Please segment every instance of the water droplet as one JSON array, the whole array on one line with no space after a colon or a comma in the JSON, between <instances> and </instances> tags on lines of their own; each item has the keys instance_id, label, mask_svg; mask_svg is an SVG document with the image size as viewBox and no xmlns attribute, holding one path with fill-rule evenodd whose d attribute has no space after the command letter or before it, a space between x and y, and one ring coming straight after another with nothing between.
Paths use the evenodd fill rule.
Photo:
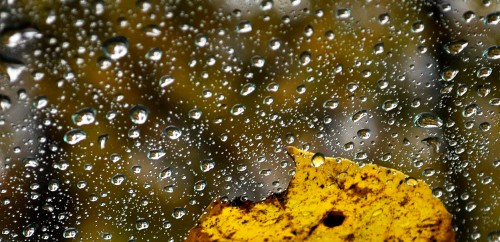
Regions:
<instances>
[{"instance_id":1,"label":"water droplet","mask_svg":"<svg viewBox=\"0 0 500 242\"><path fill-rule=\"evenodd\" d=\"M22 233L25 237L32 237L36 232L38 228L38 224L36 223L33 223L29 224L23 228Z\"/></svg>"},{"instance_id":2,"label":"water droplet","mask_svg":"<svg viewBox=\"0 0 500 242\"><path fill-rule=\"evenodd\" d=\"M142 31L146 36L151 37L157 37L161 35L161 30L155 25L146 25L142 30Z\"/></svg>"},{"instance_id":3,"label":"water droplet","mask_svg":"<svg viewBox=\"0 0 500 242\"><path fill-rule=\"evenodd\" d=\"M27 168L35 168L39 166L39 163L36 158L28 157L22 160L23 165Z\"/></svg>"},{"instance_id":4,"label":"water droplet","mask_svg":"<svg viewBox=\"0 0 500 242\"><path fill-rule=\"evenodd\" d=\"M299 62L302 66L306 66L311 62L312 58L311 53L307 51L305 51L301 53L299 58Z\"/></svg>"},{"instance_id":5,"label":"water droplet","mask_svg":"<svg viewBox=\"0 0 500 242\"><path fill-rule=\"evenodd\" d=\"M386 100L382 105L382 109L385 111L390 111L394 109L398 106L399 102L396 100Z\"/></svg>"},{"instance_id":6,"label":"water droplet","mask_svg":"<svg viewBox=\"0 0 500 242\"><path fill-rule=\"evenodd\" d=\"M92 108L84 108L79 110L74 114L72 116L72 120L75 125L80 126L94 123L96 115L96 110Z\"/></svg>"},{"instance_id":7,"label":"water droplet","mask_svg":"<svg viewBox=\"0 0 500 242\"><path fill-rule=\"evenodd\" d=\"M337 108L339 104L338 100L330 99L328 100L323 103L323 107L329 109L331 109L332 110Z\"/></svg>"},{"instance_id":8,"label":"water droplet","mask_svg":"<svg viewBox=\"0 0 500 242\"><path fill-rule=\"evenodd\" d=\"M493 69L489 67L483 67L479 69L476 74L478 76L476 77L485 78L491 75Z\"/></svg>"},{"instance_id":9,"label":"water droplet","mask_svg":"<svg viewBox=\"0 0 500 242\"><path fill-rule=\"evenodd\" d=\"M450 54L455 55L459 54L460 53L467 47L468 43L469 42L463 39L461 39L459 40L454 41L447 43L444 47L445 51Z\"/></svg>"},{"instance_id":10,"label":"water droplet","mask_svg":"<svg viewBox=\"0 0 500 242\"><path fill-rule=\"evenodd\" d=\"M234 105L231 109L231 111L230 111L232 115L237 116L242 115L246 109L247 108L243 105L241 104L238 104Z\"/></svg>"},{"instance_id":11,"label":"water droplet","mask_svg":"<svg viewBox=\"0 0 500 242\"><path fill-rule=\"evenodd\" d=\"M87 135L85 131L77 129L72 129L74 130L69 130L64 136L64 141L69 144L72 145L76 144L86 139Z\"/></svg>"},{"instance_id":12,"label":"water droplet","mask_svg":"<svg viewBox=\"0 0 500 242\"><path fill-rule=\"evenodd\" d=\"M191 109L188 113L189 118L196 120L199 120L200 119L202 115L202 111L198 109Z\"/></svg>"},{"instance_id":13,"label":"water droplet","mask_svg":"<svg viewBox=\"0 0 500 242\"><path fill-rule=\"evenodd\" d=\"M56 179L51 179L48 183L48 190L54 192L58 190L60 186L59 181Z\"/></svg>"},{"instance_id":14,"label":"water droplet","mask_svg":"<svg viewBox=\"0 0 500 242\"><path fill-rule=\"evenodd\" d=\"M204 47L208 45L208 39L207 35L203 34L204 33L200 33L195 36L195 45L199 47Z\"/></svg>"},{"instance_id":15,"label":"water droplet","mask_svg":"<svg viewBox=\"0 0 500 242\"><path fill-rule=\"evenodd\" d=\"M117 60L127 55L128 51L128 41L125 37L119 36L118 37L114 37L109 39L104 42L103 47L103 51L106 56L113 60Z\"/></svg>"},{"instance_id":16,"label":"water droplet","mask_svg":"<svg viewBox=\"0 0 500 242\"><path fill-rule=\"evenodd\" d=\"M163 52L161 48L151 48L145 55L146 58L152 61L159 61L161 59Z\"/></svg>"},{"instance_id":17,"label":"water droplet","mask_svg":"<svg viewBox=\"0 0 500 242\"><path fill-rule=\"evenodd\" d=\"M483 57L487 58L488 59L493 60L500 59L500 46L492 46L488 48L483 52Z\"/></svg>"},{"instance_id":18,"label":"water droplet","mask_svg":"<svg viewBox=\"0 0 500 242\"><path fill-rule=\"evenodd\" d=\"M47 106L48 104L48 98L45 96L39 96L37 97L36 97L34 101L33 106L34 107L37 109L41 109Z\"/></svg>"},{"instance_id":19,"label":"water droplet","mask_svg":"<svg viewBox=\"0 0 500 242\"><path fill-rule=\"evenodd\" d=\"M182 131L180 129L173 125L169 125L171 126L166 127L163 132L165 136L167 136L169 139L174 140L178 139L182 134Z\"/></svg>"},{"instance_id":20,"label":"water droplet","mask_svg":"<svg viewBox=\"0 0 500 242\"><path fill-rule=\"evenodd\" d=\"M414 120L414 124L416 127L427 128L438 128L442 126L443 122L441 118L436 115L432 113L424 112L426 113L421 113L415 116Z\"/></svg>"},{"instance_id":21,"label":"water droplet","mask_svg":"<svg viewBox=\"0 0 500 242\"><path fill-rule=\"evenodd\" d=\"M161 158L166 155L166 152L162 149L156 149L154 150L150 150L147 154L147 158L153 160L157 160Z\"/></svg>"},{"instance_id":22,"label":"water droplet","mask_svg":"<svg viewBox=\"0 0 500 242\"><path fill-rule=\"evenodd\" d=\"M10 110L11 105L11 101L9 97L4 95L1 95L0 93L0 111L2 111L4 112L8 110L9 108Z\"/></svg>"},{"instance_id":23,"label":"water droplet","mask_svg":"<svg viewBox=\"0 0 500 242\"><path fill-rule=\"evenodd\" d=\"M440 147L440 139L437 137L429 137L424 139L423 138L422 142L429 146L434 153L439 153Z\"/></svg>"},{"instance_id":24,"label":"water droplet","mask_svg":"<svg viewBox=\"0 0 500 242\"><path fill-rule=\"evenodd\" d=\"M236 29L238 33L248 33L252 31L252 25L250 21L244 20L238 24Z\"/></svg>"},{"instance_id":25,"label":"water droplet","mask_svg":"<svg viewBox=\"0 0 500 242\"><path fill-rule=\"evenodd\" d=\"M171 75L165 75L160 78L159 83L162 88L164 88L174 83L175 80L174 79Z\"/></svg>"},{"instance_id":26,"label":"water droplet","mask_svg":"<svg viewBox=\"0 0 500 242\"><path fill-rule=\"evenodd\" d=\"M500 12L495 12L488 14L484 19L484 23L488 25L497 25L500 21Z\"/></svg>"},{"instance_id":27,"label":"water droplet","mask_svg":"<svg viewBox=\"0 0 500 242\"><path fill-rule=\"evenodd\" d=\"M364 139L369 139L371 135L371 130L369 129L361 129L357 131L357 134L359 138Z\"/></svg>"},{"instance_id":28,"label":"water droplet","mask_svg":"<svg viewBox=\"0 0 500 242\"><path fill-rule=\"evenodd\" d=\"M271 82L271 84L270 82L266 88L267 91L272 92L277 92L279 89L279 84L275 82Z\"/></svg>"},{"instance_id":29,"label":"water droplet","mask_svg":"<svg viewBox=\"0 0 500 242\"><path fill-rule=\"evenodd\" d=\"M491 128L491 124L487 122L483 122L479 124L478 128L482 131L486 132L490 130Z\"/></svg>"},{"instance_id":30,"label":"water droplet","mask_svg":"<svg viewBox=\"0 0 500 242\"><path fill-rule=\"evenodd\" d=\"M346 19L350 17L351 15L351 9L347 8L340 8L339 10L338 8L336 14L337 18L342 19Z\"/></svg>"},{"instance_id":31,"label":"water droplet","mask_svg":"<svg viewBox=\"0 0 500 242\"><path fill-rule=\"evenodd\" d=\"M490 105L495 106L500 106L500 98L492 98L489 102Z\"/></svg>"},{"instance_id":32,"label":"water droplet","mask_svg":"<svg viewBox=\"0 0 500 242\"><path fill-rule=\"evenodd\" d=\"M500 242L500 230L495 230L488 233L487 240L489 242Z\"/></svg>"},{"instance_id":33,"label":"water droplet","mask_svg":"<svg viewBox=\"0 0 500 242\"><path fill-rule=\"evenodd\" d=\"M279 49L281 45L281 40L277 39L278 38L274 38L269 41L269 48L274 51Z\"/></svg>"},{"instance_id":34,"label":"water droplet","mask_svg":"<svg viewBox=\"0 0 500 242\"><path fill-rule=\"evenodd\" d=\"M78 229L72 228L69 228L65 229L63 233L63 237L66 239L71 239L75 238L78 233Z\"/></svg>"},{"instance_id":35,"label":"water droplet","mask_svg":"<svg viewBox=\"0 0 500 242\"><path fill-rule=\"evenodd\" d=\"M208 183L204 180L201 180L197 181L194 185L194 190L197 191L202 191L206 188L207 184Z\"/></svg>"},{"instance_id":36,"label":"water droplet","mask_svg":"<svg viewBox=\"0 0 500 242\"><path fill-rule=\"evenodd\" d=\"M379 23L383 25L387 24L390 20L390 15L386 13L382 13L384 14L380 14L378 18Z\"/></svg>"},{"instance_id":37,"label":"water droplet","mask_svg":"<svg viewBox=\"0 0 500 242\"><path fill-rule=\"evenodd\" d=\"M440 73L441 77L444 81L451 81L456 77L459 72L458 70L454 69L447 67L449 68L446 68Z\"/></svg>"},{"instance_id":38,"label":"water droplet","mask_svg":"<svg viewBox=\"0 0 500 242\"><path fill-rule=\"evenodd\" d=\"M144 230L148 228L149 227L149 223L146 219L142 218L140 218L136 220L136 224L135 226L137 230Z\"/></svg>"},{"instance_id":39,"label":"water droplet","mask_svg":"<svg viewBox=\"0 0 500 242\"><path fill-rule=\"evenodd\" d=\"M113 185L117 185L117 186L122 184L125 180L126 179L125 175L121 174L117 174L111 178L111 182Z\"/></svg>"},{"instance_id":40,"label":"water droplet","mask_svg":"<svg viewBox=\"0 0 500 242\"><path fill-rule=\"evenodd\" d=\"M200 164L200 168L202 172L207 172L211 170L215 167L215 162L212 160L205 159L207 160L202 160Z\"/></svg>"},{"instance_id":41,"label":"water droplet","mask_svg":"<svg viewBox=\"0 0 500 242\"><path fill-rule=\"evenodd\" d=\"M136 105L132 107L129 112L129 116L132 122L136 124L143 124L147 121L149 113L149 109L146 107L142 105Z\"/></svg>"},{"instance_id":42,"label":"water droplet","mask_svg":"<svg viewBox=\"0 0 500 242\"><path fill-rule=\"evenodd\" d=\"M256 55L251 58L251 64L253 67L260 68L264 67L265 63L265 58L264 58L260 56Z\"/></svg>"},{"instance_id":43,"label":"water droplet","mask_svg":"<svg viewBox=\"0 0 500 242\"><path fill-rule=\"evenodd\" d=\"M463 18L465 22L470 23L476 16L476 14L472 11L467 11L462 15L462 19Z\"/></svg>"},{"instance_id":44,"label":"water droplet","mask_svg":"<svg viewBox=\"0 0 500 242\"><path fill-rule=\"evenodd\" d=\"M186 215L186 211L185 209L180 207L176 207L176 209L175 207L172 213L172 217L176 219L180 219L181 218L185 215Z\"/></svg>"},{"instance_id":45,"label":"water droplet","mask_svg":"<svg viewBox=\"0 0 500 242\"><path fill-rule=\"evenodd\" d=\"M424 23L422 22L424 21L416 21L416 22L412 24L411 29L412 32L415 33L419 33L423 31L425 27Z\"/></svg>"},{"instance_id":46,"label":"water droplet","mask_svg":"<svg viewBox=\"0 0 500 242\"><path fill-rule=\"evenodd\" d=\"M314 167L318 167L325 163L325 157L322 153L318 152L319 153L315 153L311 159L311 165Z\"/></svg>"},{"instance_id":47,"label":"water droplet","mask_svg":"<svg viewBox=\"0 0 500 242\"><path fill-rule=\"evenodd\" d=\"M353 122L357 122L363 118L368 116L368 114L367 110L361 110L352 115L351 119Z\"/></svg>"},{"instance_id":48,"label":"water droplet","mask_svg":"<svg viewBox=\"0 0 500 242\"><path fill-rule=\"evenodd\" d=\"M384 51L384 44L385 43L381 42L376 44L375 45L373 49L374 54L378 55L383 53Z\"/></svg>"},{"instance_id":49,"label":"water droplet","mask_svg":"<svg viewBox=\"0 0 500 242\"><path fill-rule=\"evenodd\" d=\"M247 96L256 90L256 85L253 83L246 83L242 88L240 92L241 95L243 96Z\"/></svg>"},{"instance_id":50,"label":"water droplet","mask_svg":"<svg viewBox=\"0 0 500 242\"><path fill-rule=\"evenodd\" d=\"M173 170L171 167L168 167L159 172L158 177L162 180L168 178L170 178L172 176Z\"/></svg>"},{"instance_id":51,"label":"water droplet","mask_svg":"<svg viewBox=\"0 0 500 242\"><path fill-rule=\"evenodd\" d=\"M467 105L464 109L462 113L463 116L466 117L470 117L474 115L479 111L479 106L474 103Z\"/></svg>"},{"instance_id":52,"label":"water droplet","mask_svg":"<svg viewBox=\"0 0 500 242\"><path fill-rule=\"evenodd\" d=\"M14 48L22 46L27 44L31 41L37 38L41 38L42 36L43 35L39 33L39 31L33 28L27 27L29 28L19 29L15 29L7 31L2 34L0 38L0 44L9 48Z\"/></svg>"}]
</instances>

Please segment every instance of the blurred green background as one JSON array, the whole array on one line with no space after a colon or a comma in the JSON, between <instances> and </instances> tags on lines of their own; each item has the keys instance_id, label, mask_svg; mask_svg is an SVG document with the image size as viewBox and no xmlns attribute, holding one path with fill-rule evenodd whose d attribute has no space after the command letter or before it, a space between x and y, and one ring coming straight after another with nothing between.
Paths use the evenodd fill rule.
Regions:
<instances>
[{"instance_id":1,"label":"blurred green background","mask_svg":"<svg viewBox=\"0 0 500 242\"><path fill-rule=\"evenodd\" d=\"M373 163L397 169L427 182L453 215L457 241L499 241L498 181L500 161L500 136L499 43L500 4L495 1L340 1L266 0L156 1L0 0L0 219L0 241L102 241L180 241L215 197L242 197L257 201L287 188L294 166L283 148L288 145L354 160L360 163ZM415 118L421 113L431 113L439 127L429 128L416 127ZM89 124L79 125L71 117L81 109L95 109L83 118ZM69 144L67 132L74 129L85 132L81 141ZM151 151L161 151L160 159L150 159ZM137 112L136 104L147 111Z\"/></svg>"}]
</instances>

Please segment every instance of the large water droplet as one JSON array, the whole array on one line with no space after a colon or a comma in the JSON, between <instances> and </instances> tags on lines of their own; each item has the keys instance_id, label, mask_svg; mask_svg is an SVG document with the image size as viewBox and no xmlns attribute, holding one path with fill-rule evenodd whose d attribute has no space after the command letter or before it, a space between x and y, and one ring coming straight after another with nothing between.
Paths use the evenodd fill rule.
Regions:
<instances>
[{"instance_id":1,"label":"large water droplet","mask_svg":"<svg viewBox=\"0 0 500 242\"><path fill-rule=\"evenodd\" d=\"M427 128L438 128L442 126L443 122L441 118L436 115L432 113L424 112L426 113L421 113L415 116L414 120L414 124L416 127Z\"/></svg>"},{"instance_id":2,"label":"large water droplet","mask_svg":"<svg viewBox=\"0 0 500 242\"><path fill-rule=\"evenodd\" d=\"M125 175L121 174L117 174L111 178L111 182L113 185L117 185L117 186L122 184L125 180L126 179Z\"/></svg>"},{"instance_id":3,"label":"large water droplet","mask_svg":"<svg viewBox=\"0 0 500 242\"><path fill-rule=\"evenodd\" d=\"M248 33L252 31L252 25L250 21L244 20L238 24L236 29L238 33Z\"/></svg>"},{"instance_id":4,"label":"large water droplet","mask_svg":"<svg viewBox=\"0 0 500 242\"><path fill-rule=\"evenodd\" d=\"M445 51L450 54L455 55L459 54L460 53L467 47L468 43L469 42L463 39L461 39L459 40L454 41L447 43L444 47Z\"/></svg>"},{"instance_id":5,"label":"large water droplet","mask_svg":"<svg viewBox=\"0 0 500 242\"><path fill-rule=\"evenodd\" d=\"M146 107L142 105L135 105L130 109L129 114L131 121L136 124L142 124L146 122L149 114L149 109Z\"/></svg>"},{"instance_id":6,"label":"large water droplet","mask_svg":"<svg viewBox=\"0 0 500 242\"><path fill-rule=\"evenodd\" d=\"M161 149L156 149L154 150L150 150L147 155L148 158L152 160L157 160L161 158L166 155L166 154L165 150Z\"/></svg>"},{"instance_id":7,"label":"large water droplet","mask_svg":"<svg viewBox=\"0 0 500 242\"><path fill-rule=\"evenodd\" d=\"M75 238L78 233L78 229L72 228L69 228L65 229L63 233L63 237L66 239L70 239Z\"/></svg>"},{"instance_id":8,"label":"large water droplet","mask_svg":"<svg viewBox=\"0 0 500 242\"><path fill-rule=\"evenodd\" d=\"M206 188L207 184L208 183L204 180L201 180L197 181L194 185L194 190L197 191L202 191Z\"/></svg>"},{"instance_id":9,"label":"large water droplet","mask_svg":"<svg viewBox=\"0 0 500 242\"><path fill-rule=\"evenodd\" d=\"M174 140L178 139L182 134L182 131L180 129L173 125L169 125L171 126L166 127L163 132L165 136L167 136L169 139Z\"/></svg>"},{"instance_id":10,"label":"large water droplet","mask_svg":"<svg viewBox=\"0 0 500 242\"><path fill-rule=\"evenodd\" d=\"M176 209L175 207L172 213L172 217L176 219L180 219L181 218L185 215L186 215L186 211L185 209L180 207L176 207Z\"/></svg>"},{"instance_id":11,"label":"large water droplet","mask_svg":"<svg viewBox=\"0 0 500 242\"><path fill-rule=\"evenodd\" d=\"M79 126L90 124L91 124L95 121L96 111L95 109L91 108L86 108L78 110L75 114L72 115L72 119L73 123Z\"/></svg>"},{"instance_id":12,"label":"large water droplet","mask_svg":"<svg viewBox=\"0 0 500 242\"><path fill-rule=\"evenodd\" d=\"M214 168L215 166L215 162L212 160L208 160L208 159L206 160L202 160L200 163L200 168L202 172L207 172Z\"/></svg>"},{"instance_id":13,"label":"large water droplet","mask_svg":"<svg viewBox=\"0 0 500 242\"><path fill-rule=\"evenodd\" d=\"M500 59L500 46L494 46L487 48L483 53L483 57L487 58L488 59L493 60Z\"/></svg>"},{"instance_id":14,"label":"large water droplet","mask_svg":"<svg viewBox=\"0 0 500 242\"><path fill-rule=\"evenodd\" d=\"M77 129L72 129L74 130L69 130L64 136L64 141L69 144L72 145L76 144L86 139L87 135L85 131Z\"/></svg>"},{"instance_id":15,"label":"large water droplet","mask_svg":"<svg viewBox=\"0 0 500 242\"><path fill-rule=\"evenodd\" d=\"M253 83L246 83L242 88L240 92L241 95L243 96L247 96L253 92L255 91L256 87L257 86Z\"/></svg>"},{"instance_id":16,"label":"large water droplet","mask_svg":"<svg viewBox=\"0 0 500 242\"><path fill-rule=\"evenodd\" d=\"M325 163L325 157L322 153L318 152L319 153L315 153L311 159L311 165L314 167L318 167Z\"/></svg>"},{"instance_id":17,"label":"large water droplet","mask_svg":"<svg viewBox=\"0 0 500 242\"><path fill-rule=\"evenodd\" d=\"M103 47L103 51L106 56L113 60L117 60L127 55L129 46L128 41L125 37L119 36L118 37L114 37L109 39L104 42Z\"/></svg>"},{"instance_id":18,"label":"large water droplet","mask_svg":"<svg viewBox=\"0 0 500 242\"><path fill-rule=\"evenodd\" d=\"M11 101L9 97L4 95L1 95L0 93L0 111L2 111L4 112L8 110L9 108L10 110L11 105Z\"/></svg>"},{"instance_id":19,"label":"large water droplet","mask_svg":"<svg viewBox=\"0 0 500 242\"><path fill-rule=\"evenodd\" d=\"M246 109L247 108L243 105L241 104L237 104L235 105L234 105L231 109L230 113L235 116L238 116L243 114Z\"/></svg>"}]
</instances>

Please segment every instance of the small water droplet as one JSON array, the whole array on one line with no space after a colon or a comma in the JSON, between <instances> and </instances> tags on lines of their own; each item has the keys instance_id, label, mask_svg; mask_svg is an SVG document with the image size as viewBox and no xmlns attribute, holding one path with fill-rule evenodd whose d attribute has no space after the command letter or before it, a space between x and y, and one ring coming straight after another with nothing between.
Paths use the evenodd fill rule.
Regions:
<instances>
[{"instance_id":1,"label":"small water droplet","mask_svg":"<svg viewBox=\"0 0 500 242\"><path fill-rule=\"evenodd\" d=\"M158 177L162 180L168 178L170 178L172 176L173 170L171 167L168 167L159 172Z\"/></svg>"},{"instance_id":2,"label":"small water droplet","mask_svg":"<svg viewBox=\"0 0 500 242\"><path fill-rule=\"evenodd\" d=\"M31 223L24 227L22 233L25 237L32 237L36 232L38 228L38 224L36 223Z\"/></svg>"}]
</instances>

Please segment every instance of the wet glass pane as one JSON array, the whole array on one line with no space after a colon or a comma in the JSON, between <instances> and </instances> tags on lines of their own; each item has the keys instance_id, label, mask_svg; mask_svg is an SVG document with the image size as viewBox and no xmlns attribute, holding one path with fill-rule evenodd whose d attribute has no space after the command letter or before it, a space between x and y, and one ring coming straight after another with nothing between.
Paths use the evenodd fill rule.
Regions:
<instances>
[{"instance_id":1,"label":"wet glass pane","mask_svg":"<svg viewBox=\"0 0 500 242\"><path fill-rule=\"evenodd\" d=\"M212 199L238 197L258 201L286 189L295 168L284 147L291 145L328 156L349 158L361 164L372 163L400 170L429 184L435 196L442 200L452 215L458 241L498 241L500 226L497 189L500 173L500 4L494 0L472 1L394 1L218 0L202 1L150 0L0 0L0 241L57 241L69 238L79 241L182 241Z\"/></svg>"}]
</instances>

